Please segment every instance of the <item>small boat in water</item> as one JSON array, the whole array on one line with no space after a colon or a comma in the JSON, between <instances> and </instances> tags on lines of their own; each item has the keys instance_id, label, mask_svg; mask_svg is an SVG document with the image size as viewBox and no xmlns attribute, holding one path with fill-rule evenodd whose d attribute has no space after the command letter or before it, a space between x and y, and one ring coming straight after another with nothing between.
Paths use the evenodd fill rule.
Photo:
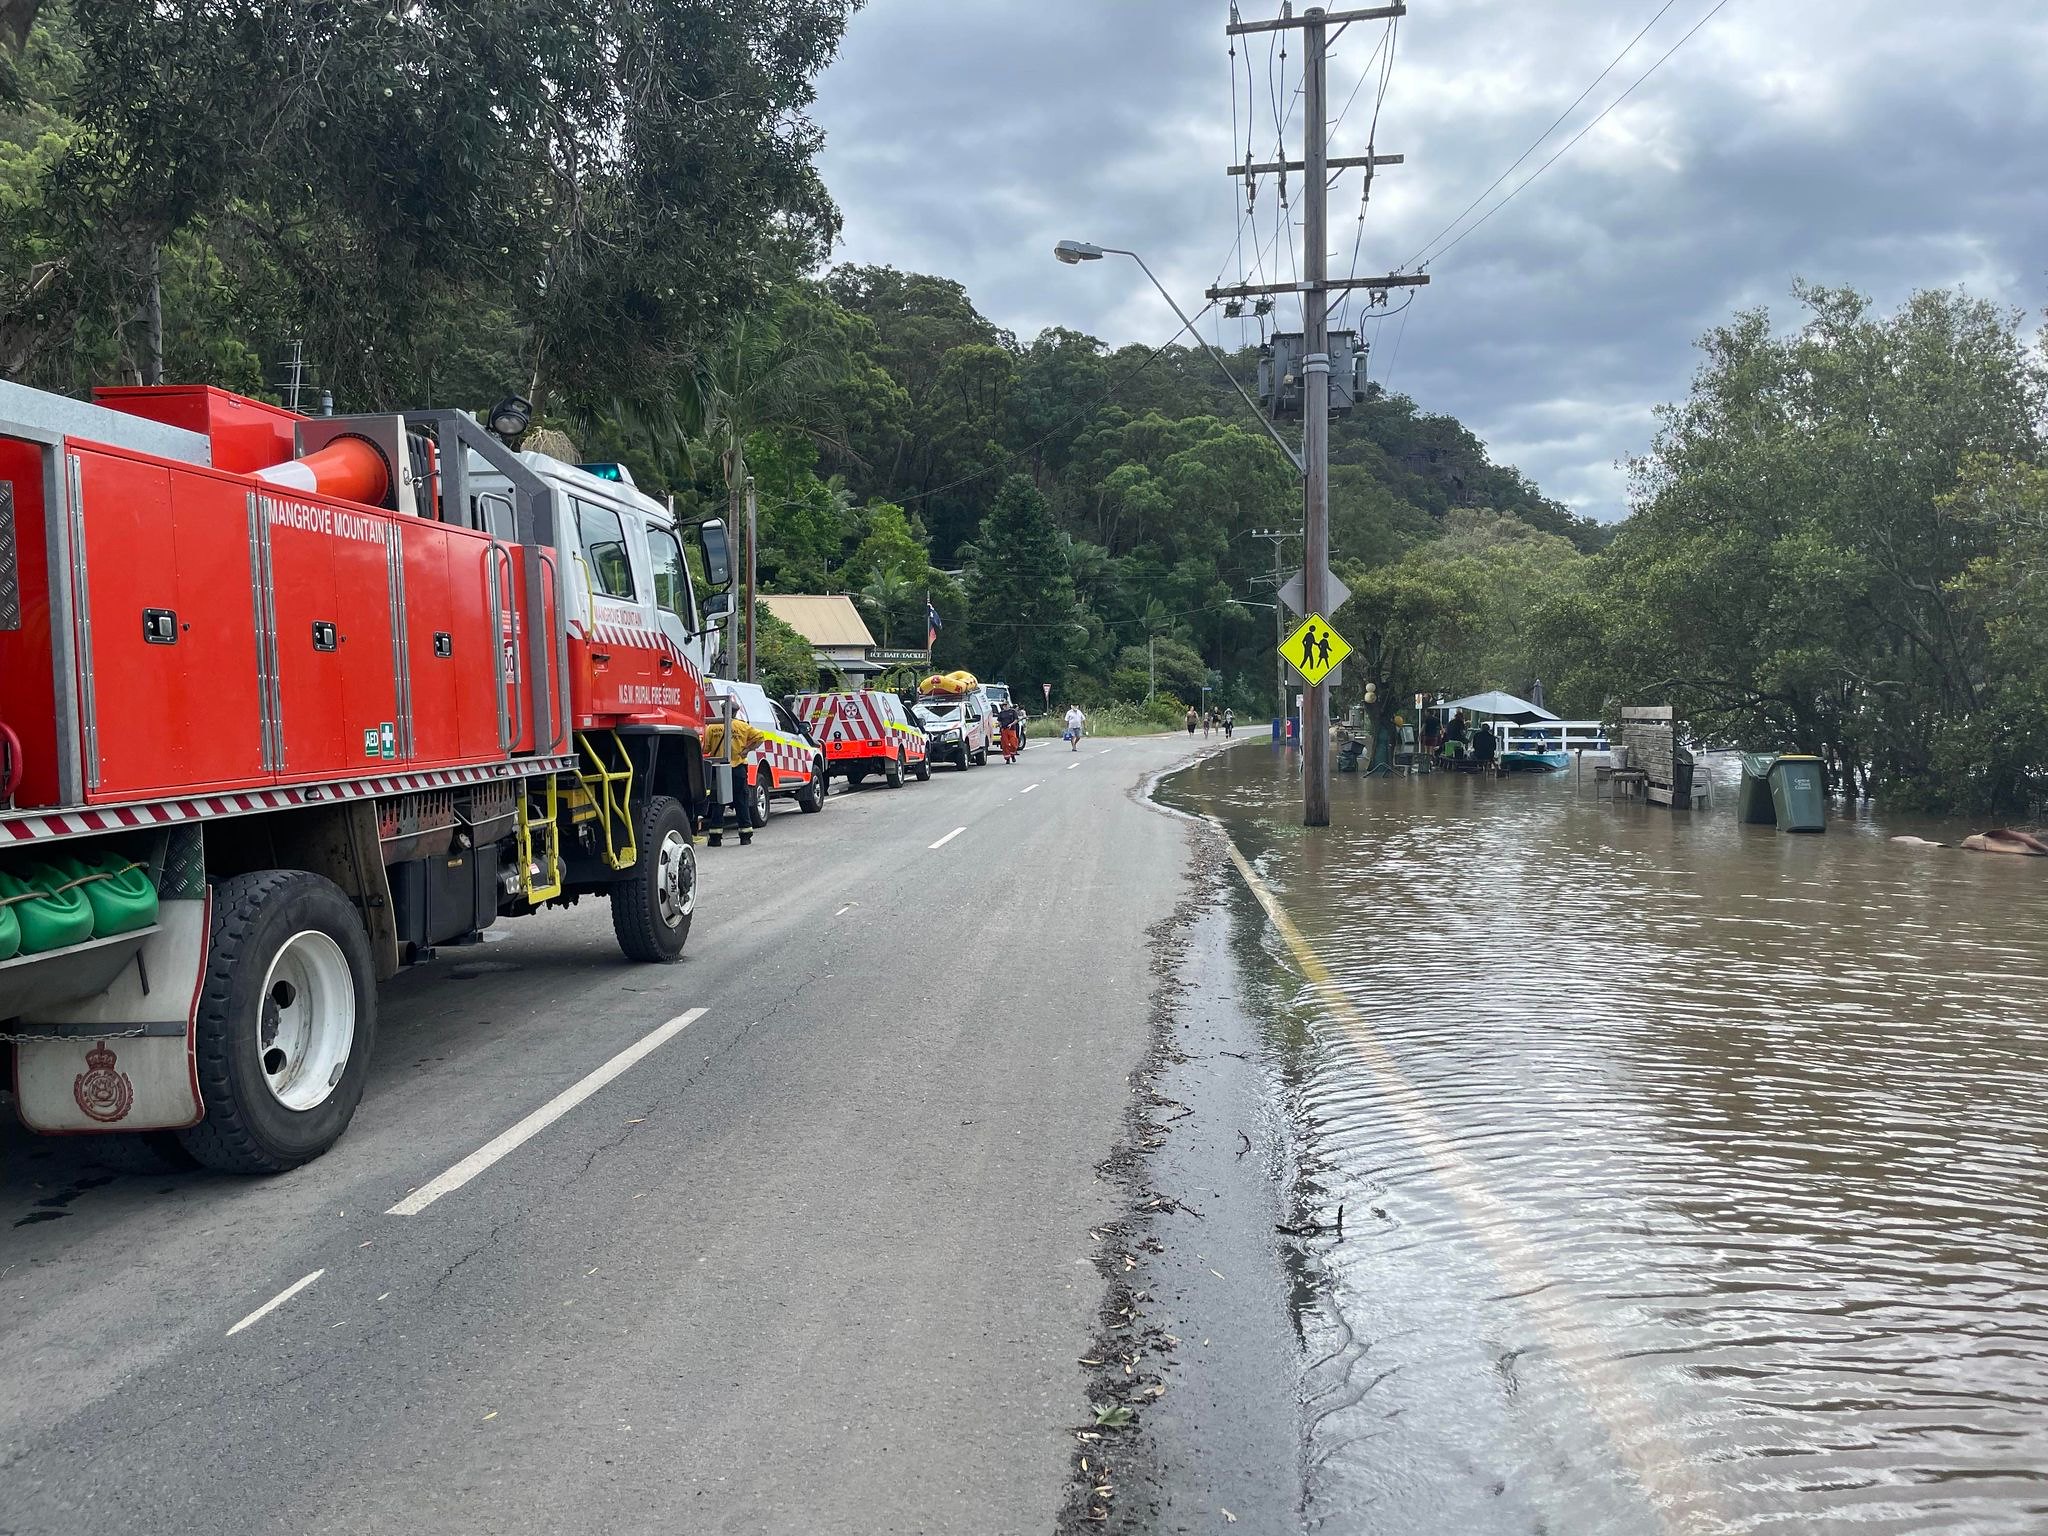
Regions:
<instances>
[{"instance_id":1,"label":"small boat in water","mask_svg":"<svg viewBox=\"0 0 2048 1536\"><path fill-rule=\"evenodd\" d=\"M1502 768L1507 772L1554 771L1565 771L1570 765L1570 759L1563 750L1553 751L1518 749L1501 753L1500 760Z\"/></svg>"}]
</instances>

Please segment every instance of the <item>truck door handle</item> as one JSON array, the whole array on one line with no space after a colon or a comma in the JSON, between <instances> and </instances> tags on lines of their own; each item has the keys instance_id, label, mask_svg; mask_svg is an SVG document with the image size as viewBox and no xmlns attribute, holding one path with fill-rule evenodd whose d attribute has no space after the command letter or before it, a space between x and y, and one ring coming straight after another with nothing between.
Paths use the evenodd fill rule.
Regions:
<instances>
[{"instance_id":1,"label":"truck door handle","mask_svg":"<svg viewBox=\"0 0 2048 1536\"><path fill-rule=\"evenodd\" d=\"M659 665L664 670L669 670L673 668L675 664L674 659L665 654L659 657Z\"/></svg>"}]
</instances>

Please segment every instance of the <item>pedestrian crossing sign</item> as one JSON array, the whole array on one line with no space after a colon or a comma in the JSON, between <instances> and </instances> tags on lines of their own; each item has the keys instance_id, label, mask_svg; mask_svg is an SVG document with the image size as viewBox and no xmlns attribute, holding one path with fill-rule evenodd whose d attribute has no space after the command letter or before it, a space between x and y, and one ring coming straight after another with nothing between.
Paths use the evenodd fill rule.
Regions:
<instances>
[{"instance_id":1,"label":"pedestrian crossing sign","mask_svg":"<svg viewBox=\"0 0 2048 1536\"><path fill-rule=\"evenodd\" d=\"M1281 646L1281 656L1311 686L1320 685L1351 653L1352 648L1320 614L1311 614Z\"/></svg>"}]
</instances>

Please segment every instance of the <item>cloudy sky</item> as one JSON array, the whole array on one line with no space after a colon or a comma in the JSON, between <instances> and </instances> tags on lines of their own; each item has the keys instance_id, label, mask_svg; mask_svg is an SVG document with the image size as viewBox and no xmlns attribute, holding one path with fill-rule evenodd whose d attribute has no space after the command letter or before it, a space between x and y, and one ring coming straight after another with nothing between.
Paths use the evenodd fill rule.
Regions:
<instances>
[{"instance_id":1,"label":"cloudy sky","mask_svg":"<svg viewBox=\"0 0 2048 1536\"><path fill-rule=\"evenodd\" d=\"M1857 286L1889 305L1915 287L1951 284L2038 313L2048 292L2048 2L1975 0L1966 8L1881 0L1731 0L1625 101L1484 227L1429 265L1434 283L1405 315L1368 326L1376 375L1431 409L1455 414L1550 493L1604 518L1623 512L1620 459L1648 445L1654 405L1682 394L1695 365L1694 338L1737 308L1763 303L1789 321L1793 278ZM1128 261L1062 268L1048 254L1061 237L1139 249L1191 312L1210 283L1256 272L1250 235L1238 256L1240 193L1221 171L1232 158L1232 73L1218 0L868 0L821 85L817 116L830 136L823 169L846 215L842 259L937 272L964 282L983 313L1026 338L1059 323L1115 342L1162 342L1178 324ZM1515 187L1715 7L1712 0L1415 0L1401 27L1377 135L1379 150L1409 157L1376 181L1357 270L1384 273L1406 262L1520 155L1661 8L1662 18L1564 124L1471 218ZM1255 117L1258 158L1273 159L1275 94L1299 156L1299 43L1283 66L1263 35L1238 44L1237 133ZM1333 112L1352 95L1387 28L1353 25L1331 55ZM1332 268L1351 270L1359 189L1351 172L1332 197ZM1375 70L1334 134L1333 153L1363 153L1378 87ZM1283 241L1264 255L1265 275L1293 276ZM1260 227L1273 243L1271 180L1260 187ZM1246 18L1278 15L1278 0L1239 0Z\"/></svg>"}]
</instances>

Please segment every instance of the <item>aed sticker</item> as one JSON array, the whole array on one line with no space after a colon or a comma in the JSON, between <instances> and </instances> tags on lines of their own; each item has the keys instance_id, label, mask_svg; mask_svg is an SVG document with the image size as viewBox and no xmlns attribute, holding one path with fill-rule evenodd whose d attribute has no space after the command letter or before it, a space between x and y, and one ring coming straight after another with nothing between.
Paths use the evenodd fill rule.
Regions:
<instances>
[{"instance_id":1,"label":"aed sticker","mask_svg":"<svg viewBox=\"0 0 2048 1536\"><path fill-rule=\"evenodd\" d=\"M378 755L387 760L395 759L396 753L395 725L391 722L382 722L378 728L377 734L379 751Z\"/></svg>"},{"instance_id":2,"label":"aed sticker","mask_svg":"<svg viewBox=\"0 0 2048 1536\"><path fill-rule=\"evenodd\" d=\"M366 758L377 759L382 755L379 727L367 727L363 734L363 748Z\"/></svg>"}]
</instances>

